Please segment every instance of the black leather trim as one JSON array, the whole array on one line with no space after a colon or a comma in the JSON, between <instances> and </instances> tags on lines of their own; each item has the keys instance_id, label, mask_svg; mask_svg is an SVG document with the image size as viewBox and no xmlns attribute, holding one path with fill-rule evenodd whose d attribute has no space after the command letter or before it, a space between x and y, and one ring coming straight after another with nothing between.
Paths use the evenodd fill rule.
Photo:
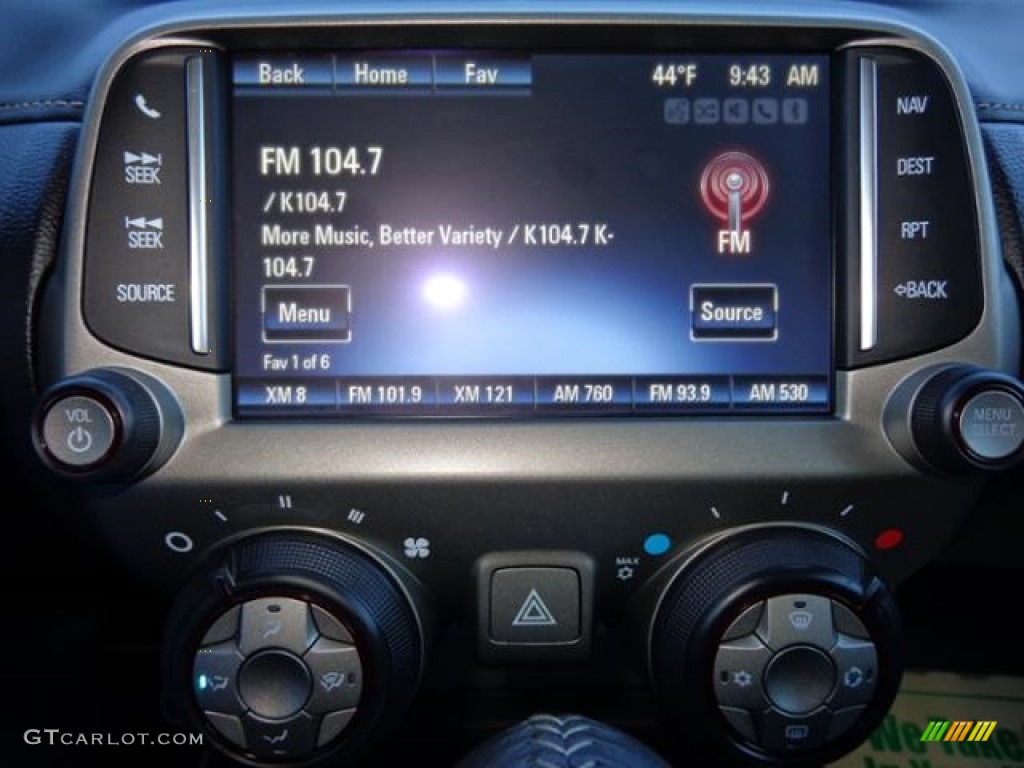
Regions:
<instances>
[{"instance_id":1,"label":"black leather trim","mask_svg":"<svg viewBox=\"0 0 1024 768\"><path fill-rule=\"evenodd\" d=\"M1024 124L982 124L982 135L988 159L992 190L1004 259L1009 269L1015 278L1018 289L1024 296Z\"/></svg>"},{"instance_id":2,"label":"black leather trim","mask_svg":"<svg viewBox=\"0 0 1024 768\"><path fill-rule=\"evenodd\" d=\"M1024 103L1004 103L978 102L975 106L979 120L987 122L1004 122L1024 124Z\"/></svg>"},{"instance_id":3,"label":"black leather trim","mask_svg":"<svg viewBox=\"0 0 1024 768\"><path fill-rule=\"evenodd\" d=\"M32 346L36 306L43 280L55 261L61 232L63 212L71 165L80 126L75 122L0 126L0 250L4 278L0 283L0 346L8 363L0 380L0 404L15 415L12 424L25 425L24 414L30 412L34 396ZM5 432L27 455L31 448L27 430L22 427Z\"/></svg>"},{"instance_id":4,"label":"black leather trim","mask_svg":"<svg viewBox=\"0 0 1024 768\"><path fill-rule=\"evenodd\" d=\"M79 121L82 117L86 102L80 99L69 99L45 99L12 103L0 103L0 125L23 123L34 123L48 121Z\"/></svg>"},{"instance_id":5,"label":"black leather trim","mask_svg":"<svg viewBox=\"0 0 1024 768\"><path fill-rule=\"evenodd\" d=\"M180 2L159 3L147 0L6 0L0 30L0 126L28 122L80 120L95 76L104 61L122 41L139 29L157 22Z\"/></svg>"}]
</instances>

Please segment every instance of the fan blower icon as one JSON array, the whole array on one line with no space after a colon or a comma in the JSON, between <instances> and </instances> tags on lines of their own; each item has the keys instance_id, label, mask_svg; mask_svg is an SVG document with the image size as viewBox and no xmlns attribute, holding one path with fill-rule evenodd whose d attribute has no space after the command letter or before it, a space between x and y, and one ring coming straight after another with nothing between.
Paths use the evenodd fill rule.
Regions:
<instances>
[{"instance_id":1,"label":"fan blower icon","mask_svg":"<svg viewBox=\"0 0 1024 768\"><path fill-rule=\"evenodd\" d=\"M712 215L726 224L729 232L738 233L742 231L744 223L754 218L766 203L769 193L769 180L763 165L753 157L740 151L730 151L719 155L710 161L703 171L700 181L700 191L703 202Z\"/></svg>"}]
</instances>

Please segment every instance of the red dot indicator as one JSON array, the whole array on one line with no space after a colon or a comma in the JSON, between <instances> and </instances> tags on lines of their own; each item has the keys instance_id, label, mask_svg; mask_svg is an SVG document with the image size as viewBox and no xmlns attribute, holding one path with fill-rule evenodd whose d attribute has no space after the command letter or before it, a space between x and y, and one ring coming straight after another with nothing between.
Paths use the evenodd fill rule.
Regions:
<instances>
[{"instance_id":1,"label":"red dot indicator","mask_svg":"<svg viewBox=\"0 0 1024 768\"><path fill-rule=\"evenodd\" d=\"M767 174L762 164L752 156L738 151L731 151L719 155L710 161L703 171L700 182L700 190L703 202L711 214L724 222L729 222L731 217L740 219L733 224L743 223L757 215L767 200L770 186Z\"/></svg>"},{"instance_id":2,"label":"red dot indicator","mask_svg":"<svg viewBox=\"0 0 1024 768\"><path fill-rule=\"evenodd\" d=\"M876 548L880 550L889 550L900 546L904 540L904 534L902 530L897 528L891 528L882 531L876 537L874 543Z\"/></svg>"}]
</instances>

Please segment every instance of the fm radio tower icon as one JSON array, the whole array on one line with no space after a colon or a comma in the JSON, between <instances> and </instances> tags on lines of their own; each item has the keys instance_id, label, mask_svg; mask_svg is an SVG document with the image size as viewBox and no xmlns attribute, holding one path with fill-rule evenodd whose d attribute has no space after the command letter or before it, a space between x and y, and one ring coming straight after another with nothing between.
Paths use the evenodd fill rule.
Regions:
<instances>
[{"instance_id":1,"label":"fm radio tower icon","mask_svg":"<svg viewBox=\"0 0 1024 768\"><path fill-rule=\"evenodd\" d=\"M750 250L750 234L744 230L744 224L754 218L763 208L768 198L770 186L768 176L762 164L749 154L737 151L730 151L717 156L706 165L700 180L700 193L705 206L712 215L726 225L726 229L719 232L718 243L719 252L746 253Z\"/></svg>"}]
</instances>

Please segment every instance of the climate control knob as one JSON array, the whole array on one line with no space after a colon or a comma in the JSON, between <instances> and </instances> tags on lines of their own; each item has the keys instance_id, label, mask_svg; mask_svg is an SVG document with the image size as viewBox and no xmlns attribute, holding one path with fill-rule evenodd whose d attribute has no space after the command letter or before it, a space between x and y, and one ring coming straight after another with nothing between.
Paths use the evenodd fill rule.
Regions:
<instances>
[{"instance_id":1,"label":"climate control knob","mask_svg":"<svg viewBox=\"0 0 1024 768\"><path fill-rule=\"evenodd\" d=\"M695 751L704 751L712 764L782 766L819 765L835 759L857 746L883 718L895 695L902 672L902 645L895 598L856 547L826 531L792 525L753 527L726 533L683 555L644 588L637 607L647 618L643 645L652 682L662 696L671 717L685 718Z\"/></svg>"},{"instance_id":2,"label":"climate control knob","mask_svg":"<svg viewBox=\"0 0 1024 768\"><path fill-rule=\"evenodd\" d=\"M182 591L171 610L165 642L166 687L175 714L206 729L220 748L235 758L255 762L306 761L351 756L382 733L412 700L423 666L427 637L424 603L412 581L382 561L348 543L310 532L261 534L233 546Z\"/></svg>"}]
</instances>

